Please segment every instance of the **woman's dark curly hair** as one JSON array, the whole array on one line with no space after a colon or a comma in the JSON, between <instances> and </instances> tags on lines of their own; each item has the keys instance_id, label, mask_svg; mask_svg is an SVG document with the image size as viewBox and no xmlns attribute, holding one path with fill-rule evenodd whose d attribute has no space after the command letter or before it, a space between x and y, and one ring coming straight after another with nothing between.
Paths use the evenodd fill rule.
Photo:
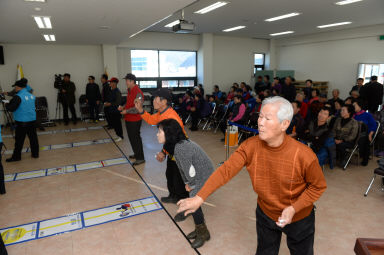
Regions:
<instances>
[{"instance_id":1,"label":"woman's dark curly hair","mask_svg":"<svg viewBox=\"0 0 384 255\"><path fill-rule=\"evenodd\" d=\"M162 121L156 125L163 130L165 135L165 140L164 149L169 153L172 155L174 154L175 145L179 142L183 140L187 140L187 138L182 128L178 122L174 119L166 119Z\"/></svg>"}]
</instances>

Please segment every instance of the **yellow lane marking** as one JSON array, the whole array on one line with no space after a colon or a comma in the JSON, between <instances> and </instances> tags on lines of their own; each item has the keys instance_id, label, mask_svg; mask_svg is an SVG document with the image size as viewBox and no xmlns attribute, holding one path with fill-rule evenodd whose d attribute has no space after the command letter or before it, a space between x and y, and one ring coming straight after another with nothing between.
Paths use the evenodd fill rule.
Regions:
<instances>
[{"instance_id":1,"label":"yellow lane marking","mask_svg":"<svg viewBox=\"0 0 384 255\"><path fill-rule=\"evenodd\" d=\"M82 220L75 220L67 222L66 222L50 226L44 228L40 228L39 231L57 227L76 222L80 222ZM112 214L122 212L120 211L124 211L121 209L122 210L118 210L106 213L99 215L94 216L86 218L83 220L87 220L96 218L101 217ZM159 202L153 202L155 203L143 204L145 205L139 205L131 208L137 209L135 208L137 208L146 206L156 204ZM26 232L32 232L32 230L30 230Z\"/></svg>"}]
</instances>

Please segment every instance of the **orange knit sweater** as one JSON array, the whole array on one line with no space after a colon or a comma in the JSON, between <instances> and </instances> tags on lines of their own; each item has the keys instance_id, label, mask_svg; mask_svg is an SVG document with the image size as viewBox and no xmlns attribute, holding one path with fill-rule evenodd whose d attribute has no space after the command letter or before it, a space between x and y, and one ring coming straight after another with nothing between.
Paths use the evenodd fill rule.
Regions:
<instances>
[{"instance_id":1,"label":"orange knit sweater","mask_svg":"<svg viewBox=\"0 0 384 255\"><path fill-rule=\"evenodd\" d=\"M278 148L270 147L257 136L251 138L242 143L226 162L214 172L197 195L205 200L213 192L233 178L245 165L251 179L254 191L258 194L258 204L261 208L263 212L273 220L277 221L284 208L292 205L296 212L293 218L292 222L300 220L309 215L313 207L313 203L319 198L326 188L326 182L317 158L310 148L286 135L282 144Z\"/></svg>"}]
</instances>

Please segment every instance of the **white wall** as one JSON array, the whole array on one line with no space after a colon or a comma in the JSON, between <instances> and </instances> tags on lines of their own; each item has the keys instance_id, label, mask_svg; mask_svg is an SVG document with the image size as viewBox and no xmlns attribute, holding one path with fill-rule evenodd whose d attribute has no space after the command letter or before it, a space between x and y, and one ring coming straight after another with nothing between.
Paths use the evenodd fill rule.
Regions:
<instances>
[{"instance_id":1,"label":"white wall","mask_svg":"<svg viewBox=\"0 0 384 255\"><path fill-rule=\"evenodd\" d=\"M335 88L340 89L342 98L346 98L357 77L357 73L358 63L384 63L384 41L379 41L378 35L383 34L384 29L384 25L376 25L378 26L365 27L331 32L280 40L276 44L278 69L295 70L295 78L299 80L311 79L321 81L329 81L330 91Z\"/></svg>"},{"instance_id":2,"label":"white wall","mask_svg":"<svg viewBox=\"0 0 384 255\"><path fill-rule=\"evenodd\" d=\"M252 84L253 77L254 53L269 53L269 40L255 39L238 37L218 36L214 36L213 53L213 85L205 84L207 88L217 84L222 91L228 91L234 82L245 82L253 88L254 84ZM207 93L211 91L207 89Z\"/></svg>"},{"instance_id":3,"label":"white wall","mask_svg":"<svg viewBox=\"0 0 384 255\"><path fill-rule=\"evenodd\" d=\"M76 108L79 114L79 106L78 99L80 95L85 93L85 88L87 81L88 75L94 75L99 83L99 78L103 72L101 46L53 45L11 44L2 44L4 48L5 65L0 65L0 83L4 91L11 91L11 84L14 84L16 77L16 70L17 64L21 64L23 68L24 74L27 79L34 90L34 95L39 96L45 96L48 101L50 113L50 118L55 118L57 91L53 86L54 80L54 74L62 74L66 72L71 73L71 80L75 82L76 86ZM1 121L4 118L0 117Z\"/></svg>"}]
</instances>

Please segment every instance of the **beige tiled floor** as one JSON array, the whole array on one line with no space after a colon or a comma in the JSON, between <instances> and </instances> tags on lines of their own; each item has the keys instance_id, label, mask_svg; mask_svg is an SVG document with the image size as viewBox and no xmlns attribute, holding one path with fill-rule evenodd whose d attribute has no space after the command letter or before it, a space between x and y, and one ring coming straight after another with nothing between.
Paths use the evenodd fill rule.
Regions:
<instances>
[{"instance_id":1,"label":"beige tiled floor","mask_svg":"<svg viewBox=\"0 0 384 255\"><path fill-rule=\"evenodd\" d=\"M126 164L74 173L6 183L7 194L0 197L0 228L51 218L71 213L88 210L151 196L150 192L130 165ZM328 189L317 203L315 247L315 254L353 254L353 248L356 237L384 238L384 234L381 223L384 209L384 193L379 190L379 180L375 182L370 194L365 198L363 194L370 180L376 162L371 160L368 167L350 166L347 171L325 169ZM73 232L7 247L10 255L29 254L171 254L196 254L180 232L164 211L160 210L146 214ZM202 254L255 254L257 243L255 213L257 195L253 192L247 171L241 171L233 180L217 191L207 200L208 204L203 206L207 224L211 233L211 240L198 250ZM15 163L3 163L6 173L18 172L87 162L123 156L114 143L104 144L42 152L39 159L32 159L28 153L23 154L23 160ZM146 164L135 167L158 197L166 195L165 164L157 162L154 156L161 148L156 139L156 128L143 124L142 133ZM216 165L225 159L225 149L220 140L223 134L198 131L189 134L191 138L202 146ZM109 137L103 129L73 133L38 136L43 143L54 144ZM126 155L133 154L127 138L117 144ZM179 225L186 234L193 229L193 221L191 217ZM171 215L175 215L177 206L164 205ZM283 237L280 254L289 254ZM83 123L72 127L92 126ZM69 127L58 126L50 129L64 129ZM112 129L109 134L115 135Z\"/></svg>"}]
</instances>

